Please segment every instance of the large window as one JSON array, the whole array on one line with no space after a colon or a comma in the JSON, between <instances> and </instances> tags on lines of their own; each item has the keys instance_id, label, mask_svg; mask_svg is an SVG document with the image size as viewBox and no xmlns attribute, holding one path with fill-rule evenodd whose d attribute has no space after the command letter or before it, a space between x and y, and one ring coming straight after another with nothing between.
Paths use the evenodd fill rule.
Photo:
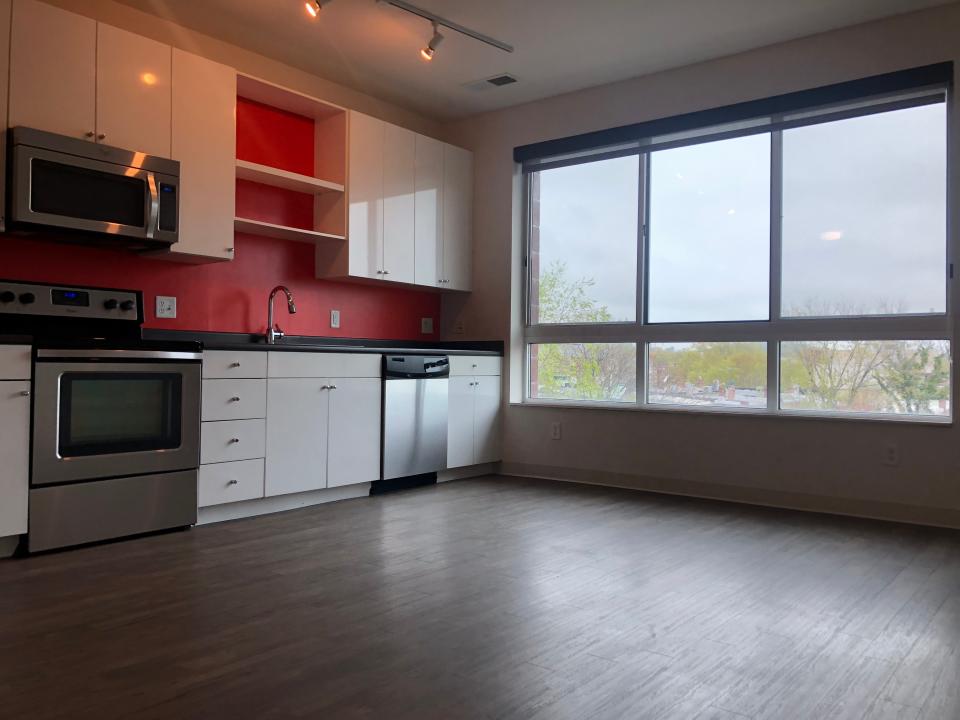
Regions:
<instances>
[{"instance_id":1,"label":"large window","mask_svg":"<svg viewBox=\"0 0 960 720\"><path fill-rule=\"evenodd\" d=\"M622 406L941 420L951 418L951 325L948 308L946 89L928 88L775 113L757 119L668 135L640 137L613 147L543 157L525 166L529 219L527 239L527 399L531 401L617 404Z\"/></svg>"}]
</instances>

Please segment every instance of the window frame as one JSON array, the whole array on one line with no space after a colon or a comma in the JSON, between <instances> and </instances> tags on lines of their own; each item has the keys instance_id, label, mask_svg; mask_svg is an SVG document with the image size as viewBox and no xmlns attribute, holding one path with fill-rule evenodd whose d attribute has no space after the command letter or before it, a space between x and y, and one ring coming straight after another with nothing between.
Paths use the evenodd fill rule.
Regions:
<instances>
[{"instance_id":1,"label":"window frame","mask_svg":"<svg viewBox=\"0 0 960 720\"><path fill-rule=\"evenodd\" d=\"M635 322L531 324L532 276L531 250L532 231L532 181L535 170L522 175L523 211L522 241L523 245L523 404L571 407L587 407L660 412L682 412L852 420L865 420L952 425L954 418L954 316L952 282L954 256L950 210L950 162L946 162L946 219L944 243L943 287L946 301L943 313L813 317L783 317L781 313L782 270L783 128L765 131L770 134L769 320L649 323L647 318L649 285L647 279L650 245L650 151L639 149L639 158L636 299L636 318ZM808 340L941 340L950 343L950 411L947 416L786 410L780 408L780 376L781 342ZM766 409L676 405L648 402L648 345L667 342L735 342L739 341L767 343L767 402ZM589 401L531 397L530 346L538 343L635 343L637 350L637 400L633 402ZM952 152L952 90L948 87L945 92L945 141L948 161ZM605 159L585 156L582 162Z\"/></svg>"}]
</instances>

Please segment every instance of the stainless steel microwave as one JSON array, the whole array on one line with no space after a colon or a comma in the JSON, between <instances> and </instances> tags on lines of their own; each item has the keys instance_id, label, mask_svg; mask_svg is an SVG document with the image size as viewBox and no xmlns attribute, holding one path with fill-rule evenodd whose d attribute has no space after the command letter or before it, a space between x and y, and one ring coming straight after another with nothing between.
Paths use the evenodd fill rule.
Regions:
<instances>
[{"instance_id":1,"label":"stainless steel microwave","mask_svg":"<svg viewBox=\"0 0 960 720\"><path fill-rule=\"evenodd\" d=\"M54 228L93 234L119 242L135 249L155 249L168 247L178 239L179 162L146 154L23 127L9 130L9 175L10 203L7 217L12 229Z\"/></svg>"}]
</instances>

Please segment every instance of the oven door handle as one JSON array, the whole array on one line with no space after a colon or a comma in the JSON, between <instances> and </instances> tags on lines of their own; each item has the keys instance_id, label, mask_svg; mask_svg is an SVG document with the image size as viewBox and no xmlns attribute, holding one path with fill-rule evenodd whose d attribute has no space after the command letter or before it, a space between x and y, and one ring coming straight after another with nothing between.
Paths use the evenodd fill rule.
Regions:
<instances>
[{"instance_id":1,"label":"oven door handle","mask_svg":"<svg viewBox=\"0 0 960 720\"><path fill-rule=\"evenodd\" d=\"M147 171L147 184L150 195L150 206L149 217L146 228L146 239L154 239L155 233L159 228L159 191L155 173L151 171Z\"/></svg>"},{"instance_id":2,"label":"oven door handle","mask_svg":"<svg viewBox=\"0 0 960 720\"><path fill-rule=\"evenodd\" d=\"M73 350L37 349L36 354L37 360L76 359L103 359L107 360L140 359L163 360L202 360L202 353L194 352L169 351L129 350L109 350L99 349L83 350L79 349Z\"/></svg>"}]
</instances>

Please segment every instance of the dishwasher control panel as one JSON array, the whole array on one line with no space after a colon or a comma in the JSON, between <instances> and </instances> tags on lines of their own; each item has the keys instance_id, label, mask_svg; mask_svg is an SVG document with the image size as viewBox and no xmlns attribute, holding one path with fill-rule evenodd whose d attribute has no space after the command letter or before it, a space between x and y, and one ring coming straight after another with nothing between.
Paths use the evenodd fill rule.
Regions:
<instances>
[{"instance_id":1,"label":"dishwasher control panel","mask_svg":"<svg viewBox=\"0 0 960 720\"><path fill-rule=\"evenodd\" d=\"M388 379L394 378L399 379L438 378L449 376L449 360L447 356L439 355L383 355L383 378Z\"/></svg>"}]
</instances>

